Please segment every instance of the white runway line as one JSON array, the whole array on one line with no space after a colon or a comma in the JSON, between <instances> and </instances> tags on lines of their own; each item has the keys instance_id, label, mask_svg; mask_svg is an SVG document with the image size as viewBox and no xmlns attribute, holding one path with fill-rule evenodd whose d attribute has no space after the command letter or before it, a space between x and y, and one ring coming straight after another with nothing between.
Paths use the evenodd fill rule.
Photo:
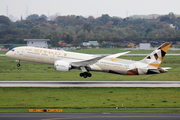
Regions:
<instances>
[{"instance_id":1,"label":"white runway line","mask_svg":"<svg viewBox=\"0 0 180 120\"><path fill-rule=\"evenodd\" d=\"M0 87L180 87L180 81L0 81Z\"/></svg>"}]
</instances>

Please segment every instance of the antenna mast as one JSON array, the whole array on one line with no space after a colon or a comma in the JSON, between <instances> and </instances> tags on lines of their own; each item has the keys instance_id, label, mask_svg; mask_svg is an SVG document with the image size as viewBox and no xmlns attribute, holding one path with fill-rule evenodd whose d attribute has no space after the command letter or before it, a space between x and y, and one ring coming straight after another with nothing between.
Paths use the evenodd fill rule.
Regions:
<instances>
[{"instance_id":1,"label":"antenna mast","mask_svg":"<svg viewBox=\"0 0 180 120\"><path fill-rule=\"evenodd\" d=\"M7 18L8 16L8 4L7 6Z\"/></svg>"}]
</instances>

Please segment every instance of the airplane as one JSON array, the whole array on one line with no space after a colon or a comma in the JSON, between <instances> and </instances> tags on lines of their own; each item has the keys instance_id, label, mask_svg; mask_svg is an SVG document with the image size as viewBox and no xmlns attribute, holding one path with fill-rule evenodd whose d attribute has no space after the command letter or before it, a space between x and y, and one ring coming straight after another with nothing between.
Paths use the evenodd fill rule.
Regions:
<instances>
[{"instance_id":1,"label":"airplane","mask_svg":"<svg viewBox=\"0 0 180 120\"><path fill-rule=\"evenodd\" d=\"M53 65L55 70L60 71L66 72L71 70L72 69L77 69L82 70L82 73L79 73L80 77L84 77L85 78L90 77L93 75L89 72L91 71L104 72L108 73L112 73L122 75L137 75L156 74L168 72L169 67L163 68L159 68L160 65L168 50L172 43L168 42L166 42L159 47L150 54L143 59L139 61L126 60L124 59L116 58L118 57L125 54L129 53L130 51L114 54L105 56L101 55L95 55L79 53L64 51L48 49L43 48L31 47L25 46L27 47L18 47L14 48L6 53L6 56L10 58L14 59L18 62L17 66L20 67L20 61L23 61L37 63Z\"/></svg>"}]
</instances>

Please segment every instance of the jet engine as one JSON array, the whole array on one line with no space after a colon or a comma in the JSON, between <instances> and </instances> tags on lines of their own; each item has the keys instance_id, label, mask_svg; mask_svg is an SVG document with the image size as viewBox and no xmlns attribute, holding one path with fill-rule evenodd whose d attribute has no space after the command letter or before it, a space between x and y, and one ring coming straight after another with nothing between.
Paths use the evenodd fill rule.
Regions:
<instances>
[{"instance_id":1,"label":"jet engine","mask_svg":"<svg viewBox=\"0 0 180 120\"><path fill-rule=\"evenodd\" d=\"M54 69L60 71L66 72L70 70L72 67L70 63L62 60L59 60L55 61L54 65Z\"/></svg>"}]
</instances>

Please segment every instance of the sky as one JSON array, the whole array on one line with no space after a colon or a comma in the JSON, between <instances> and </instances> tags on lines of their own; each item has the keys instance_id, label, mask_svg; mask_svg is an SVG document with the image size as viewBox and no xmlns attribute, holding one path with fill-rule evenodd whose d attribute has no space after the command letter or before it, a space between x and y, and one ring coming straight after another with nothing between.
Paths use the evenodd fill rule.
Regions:
<instances>
[{"instance_id":1,"label":"sky","mask_svg":"<svg viewBox=\"0 0 180 120\"><path fill-rule=\"evenodd\" d=\"M20 19L20 17L26 18L27 16L27 9L28 11L28 15L32 14L36 14L40 15L44 14L47 16L55 15L57 13L60 15L81 15L85 17L87 17L91 15L95 17L96 18L102 15L103 14L109 14L110 17L115 16L123 18L127 17L131 15L140 15L157 14L164 15L170 13L168 12L172 12L175 14L180 14L180 0L0 0L0 15L4 15L7 16L7 5L8 7L8 15L12 15Z\"/></svg>"}]
</instances>

